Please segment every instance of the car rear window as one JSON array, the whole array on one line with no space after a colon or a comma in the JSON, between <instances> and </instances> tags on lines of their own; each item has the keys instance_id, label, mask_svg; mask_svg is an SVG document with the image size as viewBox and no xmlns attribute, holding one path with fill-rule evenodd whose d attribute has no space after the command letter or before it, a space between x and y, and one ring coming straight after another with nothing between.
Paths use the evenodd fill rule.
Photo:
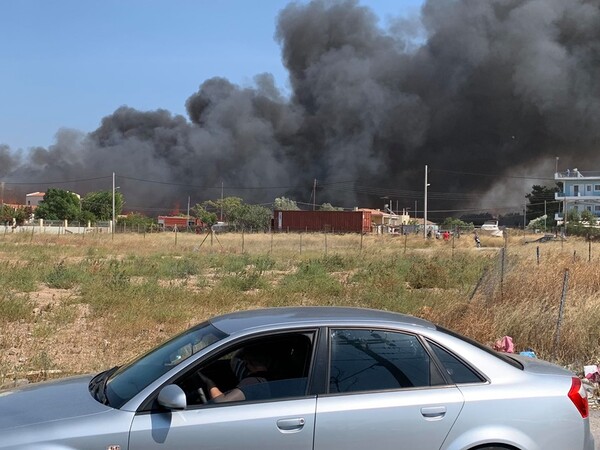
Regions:
<instances>
[{"instance_id":1,"label":"car rear window","mask_svg":"<svg viewBox=\"0 0 600 450\"><path fill-rule=\"evenodd\" d=\"M436 326L436 329L439 331L466 342L494 356L508 364L518 369L523 370L524 368L522 364L518 361L500 352L498 352L489 347L485 346L478 342L472 339L440 326Z\"/></svg>"},{"instance_id":2,"label":"car rear window","mask_svg":"<svg viewBox=\"0 0 600 450\"><path fill-rule=\"evenodd\" d=\"M447 373L451 378L453 382L457 384L476 383L484 381L481 377L463 362L449 352L438 345L428 340L430 346L444 367Z\"/></svg>"}]
</instances>

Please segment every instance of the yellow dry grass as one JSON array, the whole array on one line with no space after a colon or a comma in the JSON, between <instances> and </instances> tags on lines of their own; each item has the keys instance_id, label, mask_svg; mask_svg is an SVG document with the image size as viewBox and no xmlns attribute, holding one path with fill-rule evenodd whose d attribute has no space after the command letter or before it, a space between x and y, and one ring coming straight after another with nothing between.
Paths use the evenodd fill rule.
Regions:
<instances>
[{"instance_id":1,"label":"yellow dry grass","mask_svg":"<svg viewBox=\"0 0 600 450\"><path fill-rule=\"evenodd\" d=\"M62 374L87 372L122 363L179 331L214 315L242 309L273 306L326 304L385 308L416 314L488 344L505 335L512 336L519 350L531 347L544 358L572 364L597 363L600 356L600 250L582 239L569 239L564 242L526 243L540 236L511 234L506 247L503 273L501 255L505 240L482 236L483 249L475 249L471 234L448 242L416 236L293 234L251 234L229 233L212 236L179 233L74 236L0 235L0 259L3 263L42 271L61 263L75 267L84 266L88 277L106 273L111 278L104 283L85 289L78 285L68 289L53 289L41 283L30 292L20 287L7 289L1 306L26 304L25 310L18 310L13 317L0 315L0 383L33 373L57 370ZM409 258L430 258L431 277L448 276L448 261L460 260L463 265L476 258L485 258L488 270L477 287L475 281L460 288L418 288L396 278L375 280L378 268L395 261L397 265ZM314 260L328 258L334 263L337 255L347 267L334 267L321 287L319 283L292 285L289 279L302 265ZM164 261L174 264L181 259L198 265L197 274L167 276L154 280L150 273L129 276L126 271L140 262L158 267ZM568 281L558 344L557 323L566 270ZM374 285L364 286L357 275L371 271ZM275 265L264 270L257 268L263 256ZM98 290L98 298L92 301L90 288ZM385 298L380 295L389 291L396 292ZM28 286L24 281L14 286Z\"/></svg>"}]
</instances>

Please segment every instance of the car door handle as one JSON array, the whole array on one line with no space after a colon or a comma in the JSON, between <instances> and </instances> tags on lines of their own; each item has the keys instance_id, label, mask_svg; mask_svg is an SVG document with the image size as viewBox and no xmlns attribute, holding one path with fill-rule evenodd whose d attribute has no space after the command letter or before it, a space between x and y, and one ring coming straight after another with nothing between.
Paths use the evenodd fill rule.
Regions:
<instances>
[{"instance_id":1,"label":"car door handle","mask_svg":"<svg viewBox=\"0 0 600 450\"><path fill-rule=\"evenodd\" d=\"M444 417L447 411L445 406L437 406L435 407L427 407L421 408L421 413L423 417L431 419L434 418L440 418Z\"/></svg>"},{"instance_id":2,"label":"car door handle","mask_svg":"<svg viewBox=\"0 0 600 450\"><path fill-rule=\"evenodd\" d=\"M305 424L305 418L291 418L289 419L279 419L277 422L277 427L282 431L286 432L298 430L302 429Z\"/></svg>"}]
</instances>

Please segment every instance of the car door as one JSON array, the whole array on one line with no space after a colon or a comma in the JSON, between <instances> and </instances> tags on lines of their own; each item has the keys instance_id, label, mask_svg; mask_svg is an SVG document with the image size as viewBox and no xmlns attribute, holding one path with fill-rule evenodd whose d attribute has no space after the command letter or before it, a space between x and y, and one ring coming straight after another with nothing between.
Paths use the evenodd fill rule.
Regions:
<instances>
[{"instance_id":1,"label":"car door","mask_svg":"<svg viewBox=\"0 0 600 450\"><path fill-rule=\"evenodd\" d=\"M282 400L269 402L224 404L181 411L163 412L155 412L137 415L132 423L129 450L185 450L198 449L207 450L226 449L263 450L267 448L275 448L299 450L311 450L314 428L316 398Z\"/></svg>"},{"instance_id":2,"label":"car door","mask_svg":"<svg viewBox=\"0 0 600 450\"><path fill-rule=\"evenodd\" d=\"M304 331L257 337L237 343L222 350L172 381L186 393L187 405L185 410L166 411L155 406L148 411L140 412L134 418L130 434L129 450L177 450L200 449L204 450L242 448L246 450L263 450L267 448L283 448L297 450L311 450L313 445L316 404L316 395L308 395L308 380L313 351L314 331ZM260 385L244 387L246 397L240 400L217 402L216 398L206 400L207 389L201 386L208 377L224 392L242 385L240 381L249 367L244 367L238 356L249 353L249 347L256 353L259 348L265 349L264 363L268 368L268 374Z\"/></svg>"},{"instance_id":3,"label":"car door","mask_svg":"<svg viewBox=\"0 0 600 450\"><path fill-rule=\"evenodd\" d=\"M463 396L455 385L448 384L418 337L412 334L393 331L366 329L332 329L330 334L329 381L328 394L318 397L314 450L341 448L345 450L364 449L425 450L440 449L463 405Z\"/></svg>"}]
</instances>

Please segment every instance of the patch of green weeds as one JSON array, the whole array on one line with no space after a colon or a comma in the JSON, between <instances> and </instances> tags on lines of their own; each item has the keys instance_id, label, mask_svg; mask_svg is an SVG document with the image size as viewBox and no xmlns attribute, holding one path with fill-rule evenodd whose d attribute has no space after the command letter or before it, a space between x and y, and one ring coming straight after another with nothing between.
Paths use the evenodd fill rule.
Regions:
<instances>
[{"instance_id":1,"label":"patch of green weeds","mask_svg":"<svg viewBox=\"0 0 600 450\"><path fill-rule=\"evenodd\" d=\"M52 359L46 351L42 350L33 356L30 361L31 369L36 370L47 371L53 369L55 365Z\"/></svg>"},{"instance_id":2,"label":"patch of green weeds","mask_svg":"<svg viewBox=\"0 0 600 450\"><path fill-rule=\"evenodd\" d=\"M77 316L77 311L75 305L67 303L61 303L60 305L52 310L49 316L49 322L59 327L63 327L67 325L71 324L76 320Z\"/></svg>"},{"instance_id":3,"label":"patch of green weeds","mask_svg":"<svg viewBox=\"0 0 600 450\"><path fill-rule=\"evenodd\" d=\"M33 337L38 340L43 340L47 339L51 337L55 334L56 330L56 326L52 324L45 322L39 322L41 323L36 323L33 329L32 334Z\"/></svg>"},{"instance_id":4,"label":"patch of green weeds","mask_svg":"<svg viewBox=\"0 0 600 450\"><path fill-rule=\"evenodd\" d=\"M460 257L452 258L433 257L433 258L422 257L418 258L412 258L411 266L407 276L407 281L412 288L418 289L429 288L452 289L461 288L466 286L470 286L476 282L486 264L486 261L477 259Z\"/></svg>"},{"instance_id":5,"label":"patch of green weeds","mask_svg":"<svg viewBox=\"0 0 600 450\"><path fill-rule=\"evenodd\" d=\"M329 272L335 272L340 271L347 270L354 267L356 262L349 256L345 257L339 254L333 254L325 256L318 260L319 264L325 268Z\"/></svg>"},{"instance_id":6,"label":"patch of green weeds","mask_svg":"<svg viewBox=\"0 0 600 450\"><path fill-rule=\"evenodd\" d=\"M338 296L344 291L340 283L328 274L324 266L318 261L312 260L300 265L295 273L285 276L280 283L279 288L284 291L299 292L310 294L313 298L318 299L318 297Z\"/></svg>"},{"instance_id":7,"label":"patch of green weeds","mask_svg":"<svg viewBox=\"0 0 600 450\"><path fill-rule=\"evenodd\" d=\"M31 292L35 291L37 287L37 283L41 278L43 271L41 264L29 262L26 264L5 264L0 272L0 285L4 289L8 289L20 292Z\"/></svg>"},{"instance_id":8,"label":"patch of green weeds","mask_svg":"<svg viewBox=\"0 0 600 450\"><path fill-rule=\"evenodd\" d=\"M236 273L240 272L246 268L251 262L251 257L247 254L240 255L219 255L215 258L212 258L210 262L212 267L220 270L225 273Z\"/></svg>"},{"instance_id":9,"label":"patch of green weeds","mask_svg":"<svg viewBox=\"0 0 600 450\"><path fill-rule=\"evenodd\" d=\"M255 289L265 289L268 285L266 281L263 277L261 271L252 268L250 269L245 269L234 275L225 276L221 281L222 285L227 288L238 291L247 291Z\"/></svg>"},{"instance_id":10,"label":"patch of green weeds","mask_svg":"<svg viewBox=\"0 0 600 450\"><path fill-rule=\"evenodd\" d=\"M28 320L32 317L33 311L33 307L28 298L10 293L5 293L0 299L0 321L4 321L13 322L21 320Z\"/></svg>"},{"instance_id":11,"label":"patch of green weeds","mask_svg":"<svg viewBox=\"0 0 600 450\"><path fill-rule=\"evenodd\" d=\"M262 274L266 271L271 270L276 266L276 262L271 256L267 255L259 255L254 258L253 262L254 268Z\"/></svg>"},{"instance_id":12,"label":"patch of green weeds","mask_svg":"<svg viewBox=\"0 0 600 450\"><path fill-rule=\"evenodd\" d=\"M57 289L71 289L80 282L83 274L81 268L69 266L62 262L60 263L56 264L45 277L45 282L49 287Z\"/></svg>"}]
</instances>

